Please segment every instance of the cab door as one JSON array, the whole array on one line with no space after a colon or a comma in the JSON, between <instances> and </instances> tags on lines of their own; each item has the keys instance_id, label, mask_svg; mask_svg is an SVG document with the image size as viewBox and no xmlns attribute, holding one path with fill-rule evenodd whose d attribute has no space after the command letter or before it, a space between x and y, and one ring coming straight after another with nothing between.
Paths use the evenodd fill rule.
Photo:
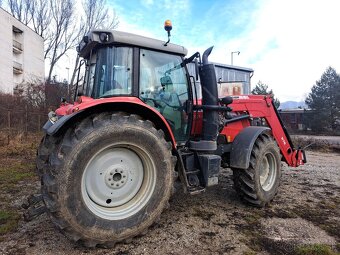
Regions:
<instances>
[{"instance_id":1,"label":"cab door","mask_svg":"<svg viewBox=\"0 0 340 255\"><path fill-rule=\"evenodd\" d=\"M185 68L181 67L182 60L181 56L144 49L140 49L139 92L139 98L162 114L169 124L175 137L177 142L184 142L188 140L189 136L189 118L185 106L190 98L189 87Z\"/></svg>"}]
</instances>

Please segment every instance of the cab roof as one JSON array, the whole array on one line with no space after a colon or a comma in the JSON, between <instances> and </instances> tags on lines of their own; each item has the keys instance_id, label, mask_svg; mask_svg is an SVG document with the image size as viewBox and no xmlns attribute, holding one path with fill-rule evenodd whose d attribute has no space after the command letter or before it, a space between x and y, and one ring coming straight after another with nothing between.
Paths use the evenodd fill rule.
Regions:
<instances>
[{"instance_id":1,"label":"cab roof","mask_svg":"<svg viewBox=\"0 0 340 255\"><path fill-rule=\"evenodd\" d=\"M159 40L138 35L120 31L112 30L92 30L85 36L84 36L77 49L80 56L86 58L90 53L93 48L99 45L117 45L121 44L156 50L184 56L187 54L187 49L182 46L170 43L168 43L166 47L164 41Z\"/></svg>"}]
</instances>

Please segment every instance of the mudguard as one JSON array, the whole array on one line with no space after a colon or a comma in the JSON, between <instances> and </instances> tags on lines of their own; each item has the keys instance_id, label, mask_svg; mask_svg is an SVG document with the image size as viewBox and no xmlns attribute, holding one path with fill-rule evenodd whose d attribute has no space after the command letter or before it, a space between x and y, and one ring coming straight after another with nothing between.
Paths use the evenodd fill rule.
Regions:
<instances>
[{"instance_id":1,"label":"mudguard","mask_svg":"<svg viewBox=\"0 0 340 255\"><path fill-rule=\"evenodd\" d=\"M251 126L242 130L235 138L232 144L232 147L230 155L230 167L233 168L242 169L246 169L249 167L249 163L251 155L251 152L256 140L260 134L264 133L265 132L270 132L270 128L261 126Z\"/></svg>"},{"instance_id":2,"label":"mudguard","mask_svg":"<svg viewBox=\"0 0 340 255\"><path fill-rule=\"evenodd\" d=\"M74 123L83 118L91 114L95 113L99 113L105 111L126 111L132 114L137 114L149 120L154 123L155 127L164 131L166 140L171 141L174 148L176 148L176 141L174 136L169 125L163 116L157 111L151 107L141 102L137 101L138 100L133 98L129 100L137 102L121 102L116 99L117 102L110 102L109 99L105 99L96 101L90 105L85 105L82 107L79 105L76 107L81 109L68 115L60 116L58 120L53 124L49 119L45 124L43 128L45 133L52 136L56 135L64 130ZM123 99L119 98L119 100L125 100Z\"/></svg>"}]
</instances>

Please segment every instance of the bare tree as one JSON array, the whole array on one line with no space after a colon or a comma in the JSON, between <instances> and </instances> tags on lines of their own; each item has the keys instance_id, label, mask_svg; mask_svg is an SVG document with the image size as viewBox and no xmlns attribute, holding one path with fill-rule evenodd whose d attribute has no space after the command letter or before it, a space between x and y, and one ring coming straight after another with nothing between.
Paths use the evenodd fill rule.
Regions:
<instances>
[{"instance_id":1,"label":"bare tree","mask_svg":"<svg viewBox=\"0 0 340 255\"><path fill-rule=\"evenodd\" d=\"M118 24L118 20L114 10L113 9L109 9L106 4L106 0L83 0L82 4L85 15L85 23L84 32L87 33L92 29L94 28L103 29L111 29L115 28Z\"/></svg>"},{"instance_id":2,"label":"bare tree","mask_svg":"<svg viewBox=\"0 0 340 255\"><path fill-rule=\"evenodd\" d=\"M81 41L82 37L87 34L90 30L95 28L100 29L113 29L117 27L119 22L116 14L114 9L107 7L106 0L83 0L82 5L84 13L84 18L81 18L81 23L84 24L83 29L80 31L80 35L77 42ZM72 74L70 84L73 85L76 75L79 64L79 56L77 55L74 68Z\"/></svg>"},{"instance_id":3,"label":"bare tree","mask_svg":"<svg viewBox=\"0 0 340 255\"><path fill-rule=\"evenodd\" d=\"M50 2L45 0L31 0L31 4L32 8L31 7L32 24L34 31L38 34L44 38L44 41L48 40L49 36L51 36L51 34L47 32L49 31L49 26L51 22L52 16L51 18Z\"/></svg>"},{"instance_id":4,"label":"bare tree","mask_svg":"<svg viewBox=\"0 0 340 255\"><path fill-rule=\"evenodd\" d=\"M77 28L76 19L74 12L75 0L50 0L50 7L52 19L50 29L49 29L52 34L46 42L45 47L45 59L49 58L50 62L49 73L48 72L47 83L51 80L53 70L56 64L63 55L70 49L74 47L78 41L79 35L81 33L79 28Z\"/></svg>"},{"instance_id":5,"label":"bare tree","mask_svg":"<svg viewBox=\"0 0 340 255\"><path fill-rule=\"evenodd\" d=\"M17 19L26 25L30 27L38 34L43 37L45 42L51 35L51 32L49 35L48 30L53 31L53 28L49 27L52 19L50 8L50 1L42 0L7 0L6 5L7 10Z\"/></svg>"},{"instance_id":6,"label":"bare tree","mask_svg":"<svg viewBox=\"0 0 340 255\"><path fill-rule=\"evenodd\" d=\"M7 0L8 7L11 14L17 19L26 25L27 25L31 22L32 18L32 1L28 0Z\"/></svg>"},{"instance_id":7,"label":"bare tree","mask_svg":"<svg viewBox=\"0 0 340 255\"><path fill-rule=\"evenodd\" d=\"M76 15L75 10L76 0L7 0L6 5L9 12L20 21L29 26L38 34L44 38L44 59L50 61L50 66L48 72L47 82L51 81L53 71L57 63L63 55L65 55L69 49L74 48L81 39L83 35L87 34L92 28L113 29L118 25L118 19L113 9L107 7L106 0L82 0L83 13L80 17ZM79 57L77 56L74 69L72 73L71 84L74 82L79 62ZM1 7L2 0L0 0Z\"/></svg>"},{"instance_id":8,"label":"bare tree","mask_svg":"<svg viewBox=\"0 0 340 255\"><path fill-rule=\"evenodd\" d=\"M17 95L23 97L30 108L43 109L45 106L45 85L39 80L32 80L29 82L19 84L16 88Z\"/></svg>"}]
</instances>

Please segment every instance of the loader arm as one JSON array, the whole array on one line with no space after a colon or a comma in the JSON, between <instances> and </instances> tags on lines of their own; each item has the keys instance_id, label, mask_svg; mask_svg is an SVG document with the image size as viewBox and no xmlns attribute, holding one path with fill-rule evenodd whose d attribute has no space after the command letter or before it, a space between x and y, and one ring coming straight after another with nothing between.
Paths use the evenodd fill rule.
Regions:
<instances>
[{"instance_id":1,"label":"loader arm","mask_svg":"<svg viewBox=\"0 0 340 255\"><path fill-rule=\"evenodd\" d=\"M234 97L233 103L230 105L234 113L235 112L241 113L245 112L249 114L250 118L264 118L267 124L270 128L275 139L279 147L284 160L289 166L296 167L300 165L303 165L306 161L304 150L300 148L295 148L288 133L281 120L276 108L273 104L271 96L255 95L248 95L242 96Z\"/></svg>"}]
</instances>

